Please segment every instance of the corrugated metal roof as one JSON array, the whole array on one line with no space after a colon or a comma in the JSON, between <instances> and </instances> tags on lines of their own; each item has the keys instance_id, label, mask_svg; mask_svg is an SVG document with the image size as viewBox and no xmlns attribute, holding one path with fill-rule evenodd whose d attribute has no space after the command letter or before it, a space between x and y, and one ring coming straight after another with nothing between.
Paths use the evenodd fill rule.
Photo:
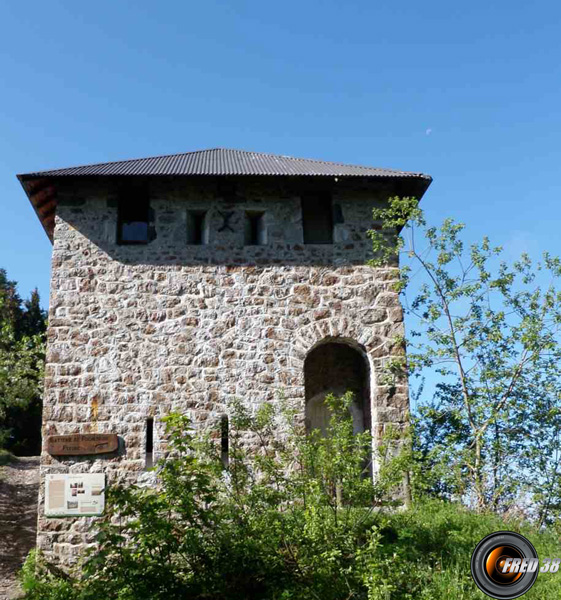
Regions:
<instances>
[{"instance_id":1,"label":"corrugated metal roof","mask_svg":"<svg viewBox=\"0 0 561 600\"><path fill-rule=\"evenodd\" d=\"M308 159L303 159L286 156L218 148L172 155L96 164L22 174L19 178L38 177L90 176L188 176L192 175L225 176L229 175L282 176L315 176L410 177L431 180L430 176L419 173L413 173L390 169L351 165Z\"/></svg>"}]
</instances>

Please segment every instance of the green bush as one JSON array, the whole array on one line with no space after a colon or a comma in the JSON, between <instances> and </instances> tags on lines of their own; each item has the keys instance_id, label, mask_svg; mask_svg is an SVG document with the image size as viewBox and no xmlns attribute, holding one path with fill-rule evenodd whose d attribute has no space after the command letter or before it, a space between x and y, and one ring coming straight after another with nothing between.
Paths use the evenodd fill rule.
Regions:
<instances>
[{"instance_id":1,"label":"green bush","mask_svg":"<svg viewBox=\"0 0 561 600\"><path fill-rule=\"evenodd\" d=\"M187 419L176 414L167 418L169 453L157 466L158 489L118 486L108 489L106 514L95 523L96 550L84 557L78 569L69 574L60 573L36 556L31 556L22 574L27 600L172 600L176 599L211 600L261 599L266 600L356 600L482 598L469 576L469 558L478 541L493 530L521 528L520 524L503 522L496 516L476 515L456 505L425 499L408 511L394 505L404 476L384 444L378 458L381 475L373 482L370 476L372 440L369 433L354 435L348 408L350 395L340 399L328 398L333 414L327 437L315 433L305 436L290 412L266 405L252 418L238 403L233 410L228 467L224 467L219 445L211 435L194 434ZM559 556L560 546L554 536L522 528L544 555ZM545 598L558 591L555 575L542 576L528 597Z\"/></svg>"},{"instance_id":2,"label":"green bush","mask_svg":"<svg viewBox=\"0 0 561 600\"><path fill-rule=\"evenodd\" d=\"M22 589L25 593L25 598L32 598L35 600L77 600L81 597L81 593L73 580L53 567L45 564L40 558L36 550L32 550L28 556L20 574L20 578Z\"/></svg>"}]
</instances>

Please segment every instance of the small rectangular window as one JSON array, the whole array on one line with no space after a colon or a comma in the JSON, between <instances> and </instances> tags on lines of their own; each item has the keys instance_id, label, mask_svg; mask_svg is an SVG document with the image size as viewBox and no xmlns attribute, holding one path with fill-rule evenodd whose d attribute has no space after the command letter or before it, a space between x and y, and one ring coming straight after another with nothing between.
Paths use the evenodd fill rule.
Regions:
<instances>
[{"instance_id":1,"label":"small rectangular window","mask_svg":"<svg viewBox=\"0 0 561 600\"><path fill-rule=\"evenodd\" d=\"M333 217L332 200L330 194L316 194L301 197L302 211L303 235L305 244L333 244Z\"/></svg>"},{"instance_id":2,"label":"small rectangular window","mask_svg":"<svg viewBox=\"0 0 561 600\"><path fill-rule=\"evenodd\" d=\"M127 195L119 200L118 207L118 244L146 244L149 240L149 221L150 205L148 197Z\"/></svg>"},{"instance_id":3,"label":"small rectangular window","mask_svg":"<svg viewBox=\"0 0 561 600\"><path fill-rule=\"evenodd\" d=\"M153 448L154 426L154 418L148 418L146 422L146 431L145 454L145 465L146 469L152 468L154 463L153 458Z\"/></svg>"},{"instance_id":4,"label":"small rectangular window","mask_svg":"<svg viewBox=\"0 0 561 600\"><path fill-rule=\"evenodd\" d=\"M333 223L336 224L342 224L345 222L344 219L343 212L342 208L340 204L334 204L333 207Z\"/></svg>"},{"instance_id":5,"label":"small rectangular window","mask_svg":"<svg viewBox=\"0 0 561 600\"><path fill-rule=\"evenodd\" d=\"M244 240L245 245L262 245L266 244L265 212L248 211L245 213Z\"/></svg>"},{"instance_id":6,"label":"small rectangular window","mask_svg":"<svg viewBox=\"0 0 561 600\"><path fill-rule=\"evenodd\" d=\"M197 211L188 211L187 220L187 243L191 245L204 245L208 243L207 211L195 210Z\"/></svg>"},{"instance_id":7,"label":"small rectangular window","mask_svg":"<svg viewBox=\"0 0 561 600\"><path fill-rule=\"evenodd\" d=\"M229 421L227 415L221 415L221 461L224 467L224 468L228 468L229 464Z\"/></svg>"}]
</instances>

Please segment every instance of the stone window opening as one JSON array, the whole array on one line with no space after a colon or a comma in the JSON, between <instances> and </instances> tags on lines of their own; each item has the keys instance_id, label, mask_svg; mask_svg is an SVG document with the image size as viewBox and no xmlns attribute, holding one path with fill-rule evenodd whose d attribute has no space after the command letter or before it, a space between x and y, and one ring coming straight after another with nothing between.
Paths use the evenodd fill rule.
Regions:
<instances>
[{"instance_id":1,"label":"stone window opening","mask_svg":"<svg viewBox=\"0 0 561 600\"><path fill-rule=\"evenodd\" d=\"M325 193L320 194L301 196L303 236L304 244L333 244L333 207L331 194Z\"/></svg>"},{"instance_id":2,"label":"stone window opening","mask_svg":"<svg viewBox=\"0 0 561 600\"><path fill-rule=\"evenodd\" d=\"M266 236L265 213L262 211L246 211L245 215L244 230L244 243L246 246L259 245L266 245Z\"/></svg>"},{"instance_id":3,"label":"stone window opening","mask_svg":"<svg viewBox=\"0 0 561 600\"><path fill-rule=\"evenodd\" d=\"M192 210L187 212L187 243L190 245L204 245L208 244L209 233L208 220L208 213L204 210Z\"/></svg>"},{"instance_id":4,"label":"stone window opening","mask_svg":"<svg viewBox=\"0 0 561 600\"><path fill-rule=\"evenodd\" d=\"M305 409L306 430L309 432L317 428L325 435L329 424L330 412L325 400L328 395L332 394L339 397L349 391L353 393L353 401L349 409L352 415L354 432L358 433L371 429L370 382L370 369L366 356L359 350L346 343L338 342L326 342L312 349L307 356L304 363L305 395L306 404Z\"/></svg>"},{"instance_id":5,"label":"stone window opening","mask_svg":"<svg viewBox=\"0 0 561 600\"><path fill-rule=\"evenodd\" d=\"M227 415L222 415L220 420L221 438L221 461L225 469L227 469L229 465L229 420Z\"/></svg>"},{"instance_id":6,"label":"stone window opening","mask_svg":"<svg viewBox=\"0 0 561 600\"><path fill-rule=\"evenodd\" d=\"M154 432L154 419L149 417L146 421L146 428L145 451L145 468L148 469L152 468L154 464L153 450Z\"/></svg>"},{"instance_id":7,"label":"stone window opening","mask_svg":"<svg viewBox=\"0 0 561 600\"><path fill-rule=\"evenodd\" d=\"M149 239L150 202L147 195L142 195L135 197L128 195L119 199L118 206L117 243L121 245L136 244L147 244Z\"/></svg>"}]
</instances>

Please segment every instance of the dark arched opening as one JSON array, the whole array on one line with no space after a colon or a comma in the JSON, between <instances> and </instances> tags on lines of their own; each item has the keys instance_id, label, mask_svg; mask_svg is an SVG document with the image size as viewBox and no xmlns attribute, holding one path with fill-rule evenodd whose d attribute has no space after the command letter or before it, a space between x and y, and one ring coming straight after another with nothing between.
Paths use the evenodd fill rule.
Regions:
<instances>
[{"instance_id":1,"label":"dark arched opening","mask_svg":"<svg viewBox=\"0 0 561 600\"><path fill-rule=\"evenodd\" d=\"M329 420L329 410L325 402L325 397L331 393L339 397L350 390L354 394L354 400L350 409L352 414L355 433L371 429L370 393L369 384L369 367L366 357L358 350L344 343L336 342L323 343L309 352L304 364L306 411L306 425L307 431L317 428L325 433Z\"/></svg>"}]
</instances>

